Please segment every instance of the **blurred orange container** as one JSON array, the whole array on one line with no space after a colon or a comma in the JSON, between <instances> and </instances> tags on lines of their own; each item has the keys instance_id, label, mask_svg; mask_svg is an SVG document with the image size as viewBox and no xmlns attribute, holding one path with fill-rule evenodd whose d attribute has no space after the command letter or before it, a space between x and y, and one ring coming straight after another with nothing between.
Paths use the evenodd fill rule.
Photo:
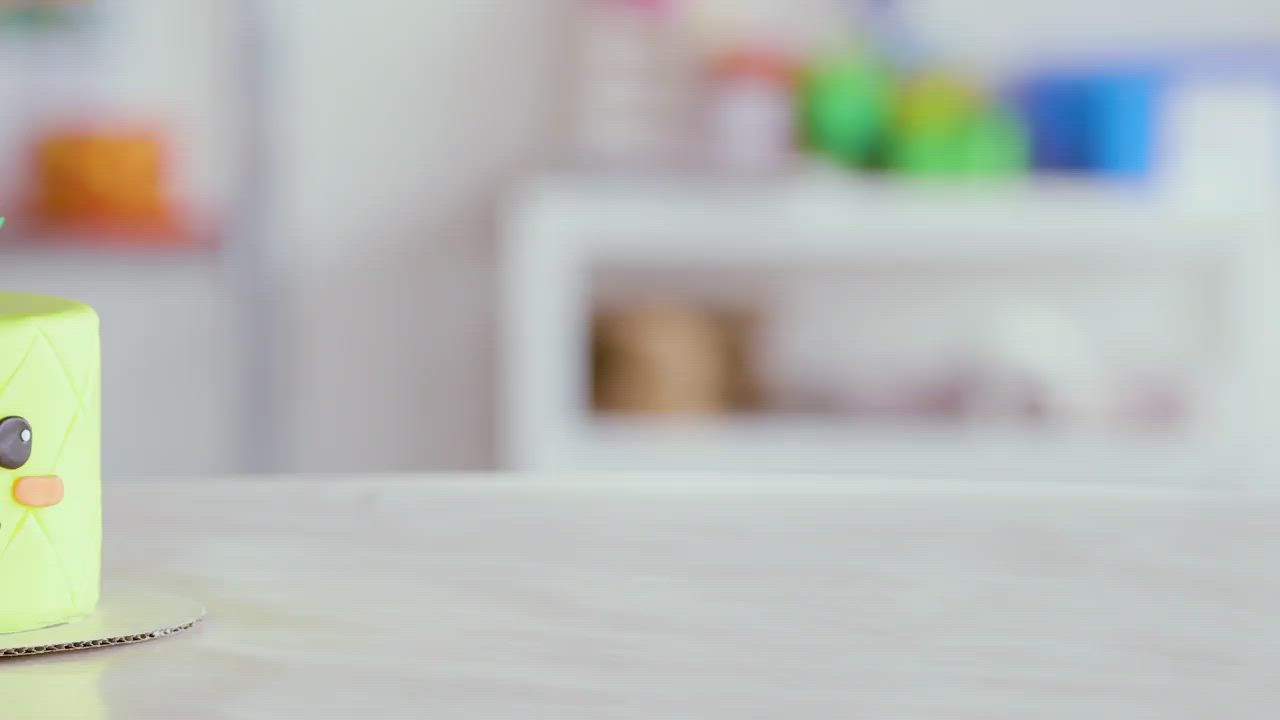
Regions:
<instances>
[{"instance_id":1,"label":"blurred orange container","mask_svg":"<svg viewBox=\"0 0 1280 720\"><path fill-rule=\"evenodd\" d=\"M41 225L53 231L122 237L148 244L173 243L183 236L167 187L168 149L158 134L143 130L109 131L61 131L47 135L36 144L34 210Z\"/></svg>"}]
</instances>

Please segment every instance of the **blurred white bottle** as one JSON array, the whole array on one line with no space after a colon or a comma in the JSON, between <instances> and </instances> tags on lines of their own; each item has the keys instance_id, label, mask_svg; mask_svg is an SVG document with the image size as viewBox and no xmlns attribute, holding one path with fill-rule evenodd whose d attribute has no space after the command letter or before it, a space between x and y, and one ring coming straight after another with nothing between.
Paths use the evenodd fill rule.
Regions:
<instances>
[{"instance_id":1,"label":"blurred white bottle","mask_svg":"<svg viewBox=\"0 0 1280 720\"><path fill-rule=\"evenodd\" d=\"M1257 75L1212 75L1182 79L1171 86L1166 106L1166 118L1162 139L1163 158L1159 171L1160 190L1181 205L1207 209L1269 207L1280 192L1280 81L1261 73Z\"/></svg>"},{"instance_id":2,"label":"blurred white bottle","mask_svg":"<svg viewBox=\"0 0 1280 720\"><path fill-rule=\"evenodd\" d=\"M728 54L715 64L707 111L707 144L712 165L720 170L739 175L759 175L783 171L794 160L796 131L793 75L790 63L783 54L765 49L744 49Z\"/></svg>"},{"instance_id":3,"label":"blurred white bottle","mask_svg":"<svg viewBox=\"0 0 1280 720\"><path fill-rule=\"evenodd\" d=\"M979 337L973 358L980 380L971 410L976 419L1003 422L1033 418L1072 428L1096 428L1107 424L1112 414L1106 361L1096 340L1079 324L1064 312L1048 307L1013 303L996 313Z\"/></svg>"}]
</instances>

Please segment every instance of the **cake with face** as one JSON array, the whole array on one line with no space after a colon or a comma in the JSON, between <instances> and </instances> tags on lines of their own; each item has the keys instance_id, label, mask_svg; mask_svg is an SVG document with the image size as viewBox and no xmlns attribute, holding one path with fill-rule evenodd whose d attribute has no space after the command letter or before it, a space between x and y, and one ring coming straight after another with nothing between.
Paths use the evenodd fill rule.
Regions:
<instances>
[{"instance_id":1,"label":"cake with face","mask_svg":"<svg viewBox=\"0 0 1280 720\"><path fill-rule=\"evenodd\" d=\"M98 603L101 550L99 352L98 317L90 307L66 300L36 295L0 292L0 633L21 632L72 621L90 614Z\"/></svg>"}]
</instances>

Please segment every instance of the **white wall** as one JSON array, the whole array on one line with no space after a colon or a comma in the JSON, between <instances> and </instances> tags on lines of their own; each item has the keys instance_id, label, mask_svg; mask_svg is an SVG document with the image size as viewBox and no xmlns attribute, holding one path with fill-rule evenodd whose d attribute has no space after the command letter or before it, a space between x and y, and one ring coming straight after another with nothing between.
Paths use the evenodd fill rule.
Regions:
<instances>
[{"instance_id":1,"label":"white wall","mask_svg":"<svg viewBox=\"0 0 1280 720\"><path fill-rule=\"evenodd\" d=\"M317 3L310 0L278 1L282 70L278 79L283 200L279 225L295 326L289 339L288 433L283 461L291 469L322 471L486 466L491 463L495 343L493 220L500 189L543 155L555 106L566 2L482 2L399 0L359 3Z\"/></svg>"},{"instance_id":2,"label":"white wall","mask_svg":"<svg viewBox=\"0 0 1280 720\"><path fill-rule=\"evenodd\" d=\"M1132 43L1159 45L1209 45L1236 41L1251 42L1280 40L1280 3L1268 0L991 0L901 0L901 4L918 25L923 39L947 58L998 71L1030 56L1089 48L1112 49Z\"/></svg>"},{"instance_id":3,"label":"white wall","mask_svg":"<svg viewBox=\"0 0 1280 720\"><path fill-rule=\"evenodd\" d=\"M928 52L943 60L983 70L1002 70L1028 57L1055 51L1077 51L1083 47L1114 48L1116 44L1134 41L1158 44L1211 44L1218 41L1275 41L1280 38L1280 4L1269 0L991 0L893 0ZM777 32L820 42L841 37L844 19L860 15L869 0L682 0L700 27L737 28L748 34L767 36Z\"/></svg>"}]
</instances>

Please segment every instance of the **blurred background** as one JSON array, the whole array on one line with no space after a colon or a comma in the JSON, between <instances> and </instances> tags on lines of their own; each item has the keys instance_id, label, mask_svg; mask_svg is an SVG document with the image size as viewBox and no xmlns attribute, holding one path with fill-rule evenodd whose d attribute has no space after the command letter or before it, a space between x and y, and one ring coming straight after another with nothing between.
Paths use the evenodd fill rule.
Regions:
<instances>
[{"instance_id":1,"label":"blurred background","mask_svg":"<svg viewBox=\"0 0 1280 720\"><path fill-rule=\"evenodd\" d=\"M909 0L390 0L331 4L306 0L2 0L0 10L0 285L92 302L104 318L104 465L109 477L459 469L804 471L1241 483L1273 477L1280 413L1280 6L1270 0L1125 0L1121 2Z\"/></svg>"}]
</instances>

